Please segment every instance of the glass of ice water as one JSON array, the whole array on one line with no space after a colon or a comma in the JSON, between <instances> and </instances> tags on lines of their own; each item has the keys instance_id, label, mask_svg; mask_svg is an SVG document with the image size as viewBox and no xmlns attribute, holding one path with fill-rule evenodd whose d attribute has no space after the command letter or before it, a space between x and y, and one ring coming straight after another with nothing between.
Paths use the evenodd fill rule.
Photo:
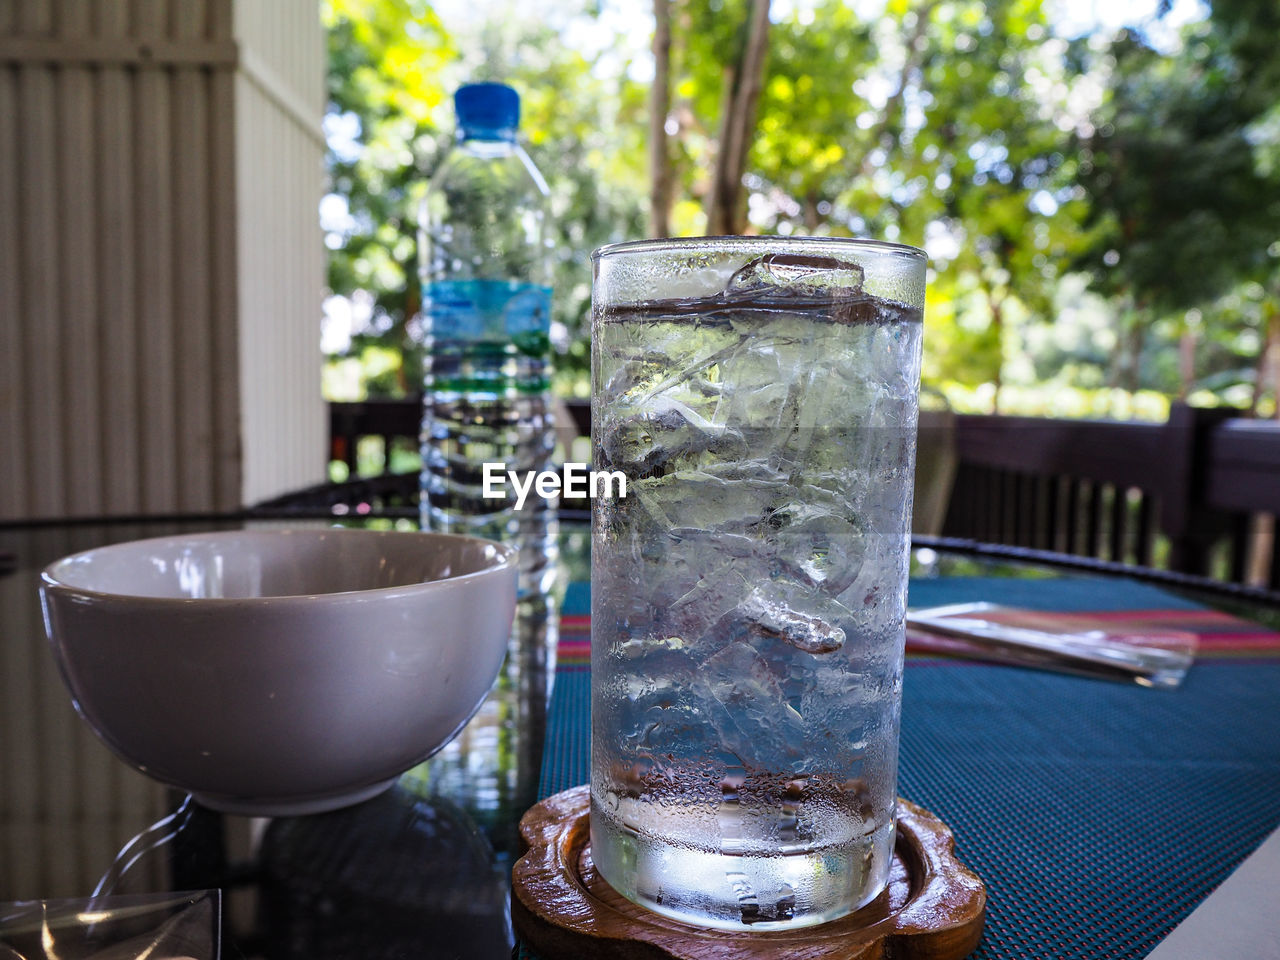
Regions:
<instances>
[{"instance_id":1,"label":"glass of ice water","mask_svg":"<svg viewBox=\"0 0 1280 960\"><path fill-rule=\"evenodd\" d=\"M875 899L887 884L893 839L905 608L926 258L921 250L851 239L734 237L644 241L605 247L593 255L593 469L624 474L627 493L594 500L593 521L591 844L596 868L622 895L653 910L694 924L732 930L792 929L838 918Z\"/></svg>"}]
</instances>

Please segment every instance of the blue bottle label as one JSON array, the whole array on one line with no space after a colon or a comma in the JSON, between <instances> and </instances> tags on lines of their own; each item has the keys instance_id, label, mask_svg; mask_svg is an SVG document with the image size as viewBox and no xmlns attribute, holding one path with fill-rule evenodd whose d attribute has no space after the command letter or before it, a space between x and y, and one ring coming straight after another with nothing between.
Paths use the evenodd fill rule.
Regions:
<instances>
[{"instance_id":1,"label":"blue bottle label","mask_svg":"<svg viewBox=\"0 0 1280 960\"><path fill-rule=\"evenodd\" d=\"M524 346L545 342L549 334L550 322L551 288L517 281L470 279L431 282L424 292L424 314L429 319L430 333L438 340L475 342L512 342Z\"/></svg>"}]
</instances>

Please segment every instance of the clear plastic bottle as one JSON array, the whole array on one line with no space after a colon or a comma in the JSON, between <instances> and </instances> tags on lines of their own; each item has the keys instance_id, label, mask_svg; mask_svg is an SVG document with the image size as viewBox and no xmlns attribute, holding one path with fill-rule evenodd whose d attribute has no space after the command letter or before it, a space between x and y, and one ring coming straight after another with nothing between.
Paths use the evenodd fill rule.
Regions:
<instances>
[{"instance_id":1,"label":"clear plastic bottle","mask_svg":"<svg viewBox=\"0 0 1280 960\"><path fill-rule=\"evenodd\" d=\"M539 497L532 489L519 511L511 482L503 485L507 500L484 499L484 463L498 463L520 473L550 470L554 445L554 415L550 392L550 269L546 242L548 186L516 139L521 102L509 85L486 83L463 86L454 96L459 138L433 178L420 213L419 251L426 344L421 515L423 529L477 535L521 546L521 593L546 593L554 576L556 501Z\"/></svg>"}]
</instances>

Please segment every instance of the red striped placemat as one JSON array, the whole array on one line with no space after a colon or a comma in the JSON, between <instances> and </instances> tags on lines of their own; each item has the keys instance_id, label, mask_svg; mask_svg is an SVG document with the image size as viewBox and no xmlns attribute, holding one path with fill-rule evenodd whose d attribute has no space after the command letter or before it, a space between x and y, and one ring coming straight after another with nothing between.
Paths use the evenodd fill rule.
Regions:
<instances>
[{"instance_id":1,"label":"red striped placemat","mask_svg":"<svg viewBox=\"0 0 1280 960\"><path fill-rule=\"evenodd\" d=\"M588 669L590 662L590 624L591 618L589 614L562 614L560 620L560 635L558 649L557 670Z\"/></svg>"},{"instance_id":2,"label":"red striped placemat","mask_svg":"<svg viewBox=\"0 0 1280 960\"><path fill-rule=\"evenodd\" d=\"M1115 634L1164 633L1194 633L1198 645L1197 660L1280 657L1280 633L1227 613L1206 609L1190 610L1149 610L1047 613L1037 611L1035 618L1063 630L1088 628L1101 629ZM558 664L560 669L581 669L590 666L590 614L574 614L561 616ZM908 643L908 653L933 653L923 645Z\"/></svg>"}]
</instances>

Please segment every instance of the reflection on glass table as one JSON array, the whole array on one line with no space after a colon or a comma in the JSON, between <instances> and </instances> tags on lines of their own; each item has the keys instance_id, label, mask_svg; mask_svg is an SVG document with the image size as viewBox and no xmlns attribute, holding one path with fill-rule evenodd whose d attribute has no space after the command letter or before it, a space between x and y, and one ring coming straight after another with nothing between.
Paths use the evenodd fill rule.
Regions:
<instances>
[{"instance_id":1,"label":"reflection on glass table","mask_svg":"<svg viewBox=\"0 0 1280 960\"><path fill-rule=\"evenodd\" d=\"M509 957L513 943L507 899L520 815L535 801L558 632L555 594L521 600L498 680L475 716L459 735L429 760L406 772L392 790L359 805L324 815L267 819L217 814L125 767L76 716L43 637L37 593L40 568L62 556L102 544L244 524L236 523L137 523L0 530L0 547L18 556L17 570L0 580L0 655L0 861L0 902L65 897L114 897L163 890L223 890L223 957L341 957ZM393 526L380 520L358 525Z\"/></svg>"},{"instance_id":2,"label":"reflection on glass table","mask_svg":"<svg viewBox=\"0 0 1280 960\"><path fill-rule=\"evenodd\" d=\"M583 525L564 524L561 536L561 583L576 583L560 619L553 598L521 608L499 681L469 726L436 756L405 774L393 790L361 805L313 817L262 819L219 815L193 805L118 761L76 716L44 637L36 588L41 567L62 556L109 542L244 525L244 521L68 524L0 529L0 552L17 556L14 572L0 576L0 902L90 896L95 891L123 895L179 890L222 891L222 957L448 957L507 960L513 944L508 905L510 868L517 854L516 824L540 792L586 781L585 740L546 732L585 729L587 536ZM1134 883L1108 915L1141 954L1196 903L1144 904L1141 879L1169 858L1140 859L1132 799L1161 798L1172 835L1190 850L1200 835L1230 842L1216 854L1176 861L1193 871L1176 881L1195 893L1220 879L1275 822L1272 784L1280 764L1260 730L1261 685L1280 668L1261 635L1246 638L1219 613L1199 618L1224 635L1176 692L1150 691L1059 675L922 658L907 674L901 791L953 824L967 859L990 883L993 895L984 957L1014 956L1003 948L1031 931L1029 912L1047 923L1062 912L1030 890L1054 889L1071 898L1095 888L1110 859L1057 861L1075 849L1066 841L1038 845L1031 862L1012 855L1067 823L1040 819L1028 797L1053 796L1055 817L1071 811L1126 857ZM1184 597L1264 622L1275 612L1230 596L1163 593L1118 577L1083 575L1037 563L938 548L914 552L912 603L922 606L992 599L1015 605L1064 604L1052 610L1130 610L1160 601L1182 619L1199 609ZM1200 814L1235 818L1230 832L1201 830ZM553 714L548 708L561 633L573 641L564 645ZM1228 778L1216 760L1226 750L1239 754ZM1198 776L1202 796L1171 787ZM1205 808L1209 788L1233 803Z\"/></svg>"},{"instance_id":3,"label":"reflection on glass table","mask_svg":"<svg viewBox=\"0 0 1280 960\"><path fill-rule=\"evenodd\" d=\"M513 944L508 898L510 859L499 854L490 838L460 804L432 792L418 776L409 776L372 800L320 815L246 820L209 811L186 798L178 810L124 848L93 894L96 903L148 890L160 875L175 889L222 889L225 898L222 932L222 957L320 958L507 957Z\"/></svg>"}]
</instances>

